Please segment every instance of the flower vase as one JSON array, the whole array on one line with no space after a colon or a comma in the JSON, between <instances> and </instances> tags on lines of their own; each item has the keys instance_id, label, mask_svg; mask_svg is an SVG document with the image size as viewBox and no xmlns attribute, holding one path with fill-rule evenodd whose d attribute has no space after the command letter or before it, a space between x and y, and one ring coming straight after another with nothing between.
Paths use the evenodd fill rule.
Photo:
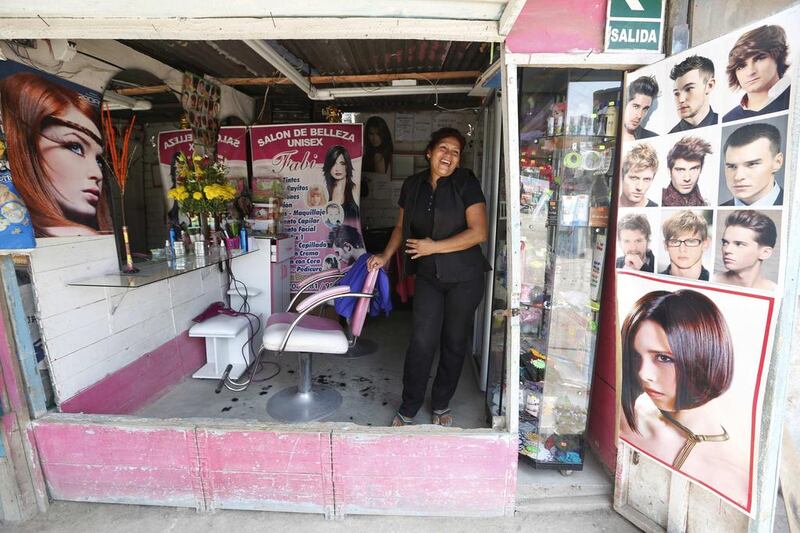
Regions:
<instances>
[{"instance_id":1,"label":"flower vase","mask_svg":"<svg viewBox=\"0 0 800 533\"><path fill-rule=\"evenodd\" d=\"M207 213L203 213L199 216L200 220L200 224L202 239L207 242L210 240L210 236L211 232L209 221L209 216Z\"/></svg>"},{"instance_id":2,"label":"flower vase","mask_svg":"<svg viewBox=\"0 0 800 533\"><path fill-rule=\"evenodd\" d=\"M130 250L130 246L127 226L123 224L122 231L124 244L126 257L126 264L123 269L123 273L133 273L140 272L138 268L134 267L133 262L132 255Z\"/></svg>"}]
</instances>

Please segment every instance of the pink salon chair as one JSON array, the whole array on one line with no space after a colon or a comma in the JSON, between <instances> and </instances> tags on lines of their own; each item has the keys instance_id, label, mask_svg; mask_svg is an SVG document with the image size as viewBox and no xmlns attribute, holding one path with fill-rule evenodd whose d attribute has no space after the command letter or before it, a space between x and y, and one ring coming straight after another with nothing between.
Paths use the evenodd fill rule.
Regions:
<instances>
[{"instance_id":1,"label":"pink salon chair","mask_svg":"<svg viewBox=\"0 0 800 533\"><path fill-rule=\"evenodd\" d=\"M298 291L290 302L287 311L291 311L299 298L304 294L308 293L319 283L325 281L337 281L345 275L350 269L352 264L341 269L330 269L314 274L303 279L298 288ZM359 339L359 335L352 335L353 328L350 327L351 336L349 338L349 343L350 347L347 352L340 354L336 354L340 357L349 359L361 357L377 352L378 346L376 342L369 339ZM319 307L321 311L324 304Z\"/></svg>"},{"instance_id":2,"label":"pink salon chair","mask_svg":"<svg viewBox=\"0 0 800 533\"><path fill-rule=\"evenodd\" d=\"M299 298L303 295L309 292L313 292L310 290L319 283L325 281L336 281L343 277L350 268L350 265L342 269L330 269L316 273L303 279L298 288L297 292L291 300L287 309L287 311L291 311Z\"/></svg>"},{"instance_id":3,"label":"pink salon chair","mask_svg":"<svg viewBox=\"0 0 800 533\"><path fill-rule=\"evenodd\" d=\"M298 385L277 392L267 403L267 413L275 420L286 422L305 422L321 420L336 411L343 400L338 391L326 386L312 383L312 353L342 355L347 353L350 348L348 336L337 321L309 314L315 309L328 302L345 297L359 297L350 323L351 335L356 339L360 336L373 294L378 274L376 270L368 273L360 292L354 292L350 286L335 286L318 292L308 297L297 305L295 312L273 314L267 321L263 338L263 348L274 351L280 355L286 352L298 353Z\"/></svg>"}]
</instances>

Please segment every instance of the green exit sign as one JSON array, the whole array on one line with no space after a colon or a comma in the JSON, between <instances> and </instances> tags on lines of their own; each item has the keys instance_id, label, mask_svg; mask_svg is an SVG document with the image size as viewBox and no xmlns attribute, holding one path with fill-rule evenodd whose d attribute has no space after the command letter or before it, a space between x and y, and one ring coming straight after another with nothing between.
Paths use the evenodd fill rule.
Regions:
<instances>
[{"instance_id":1,"label":"green exit sign","mask_svg":"<svg viewBox=\"0 0 800 533\"><path fill-rule=\"evenodd\" d=\"M664 10L664 0L609 0L606 27L606 33L605 50L610 51L646 51L657 52L661 51L662 45Z\"/></svg>"},{"instance_id":2,"label":"green exit sign","mask_svg":"<svg viewBox=\"0 0 800 533\"><path fill-rule=\"evenodd\" d=\"M633 18L660 19L662 16L664 2L661 0L610 0L609 5L609 18Z\"/></svg>"}]
</instances>

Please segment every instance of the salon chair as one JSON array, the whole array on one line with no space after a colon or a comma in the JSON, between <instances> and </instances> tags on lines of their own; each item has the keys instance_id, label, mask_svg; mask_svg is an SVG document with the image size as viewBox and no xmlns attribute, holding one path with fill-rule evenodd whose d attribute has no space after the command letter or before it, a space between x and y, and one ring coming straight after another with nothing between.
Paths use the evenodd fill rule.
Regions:
<instances>
[{"instance_id":1,"label":"salon chair","mask_svg":"<svg viewBox=\"0 0 800 533\"><path fill-rule=\"evenodd\" d=\"M348 266L341 269L329 269L309 276L302 280L297 292L290 302L286 312L291 311L299 298L304 294L308 293L314 286L323 281L337 281L345 275L352 266ZM367 339L359 339L359 335L352 335L353 329L350 325L350 331L349 342L350 348L343 354L338 354L339 357L350 359L362 357L376 352L378 348L377 342ZM324 304L320 308L320 315L325 305Z\"/></svg>"},{"instance_id":2,"label":"salon chair","mask_svg":"<svg viewBox=\"0 0 800 533\"><path fill-rule=\"evenodd\" d=\"M336 390L326 386L312 383L312 354L344 355L351 347L347 334L338 321L310 314L314 310L327 303L340 298L351 297L359 298L349 325L353 339L357 339L361 333L378 276L378 270L368 273L360 292L348 286L335 286L315 293L297 304L296 310L270 315L263 336L263 348L274 351L279 355L288 352L298 353L298 384L278 392L266 404L267 413L274 419L285 422L309 422L323 419L337 410L342 401L341 394Z\"/></svg>"}]
</instances>

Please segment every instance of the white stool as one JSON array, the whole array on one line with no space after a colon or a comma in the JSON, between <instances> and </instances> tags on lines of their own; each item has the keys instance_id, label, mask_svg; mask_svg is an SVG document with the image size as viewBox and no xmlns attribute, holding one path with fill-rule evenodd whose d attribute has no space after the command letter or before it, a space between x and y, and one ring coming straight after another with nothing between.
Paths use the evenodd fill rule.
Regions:
<instances>
[{"instance_id":1,"label":"white stool","mask_svg":"<svg viewBox=\"0 0 800 533\"><path fill-rule=\"evenodd\" d=\"M221 379L227 365L232 365L232 369L229 375L233 379L239 378L251 362L249 348L245 346L251 334L259 332L251 332L248 318L244 316L233 316L220 314L195 325L190 328L189 337L205 337L207 362L203 367L193 374L192 378L207 379ZM259 323L253 325L259 328Z\"/></svg>"}]
</instances>

